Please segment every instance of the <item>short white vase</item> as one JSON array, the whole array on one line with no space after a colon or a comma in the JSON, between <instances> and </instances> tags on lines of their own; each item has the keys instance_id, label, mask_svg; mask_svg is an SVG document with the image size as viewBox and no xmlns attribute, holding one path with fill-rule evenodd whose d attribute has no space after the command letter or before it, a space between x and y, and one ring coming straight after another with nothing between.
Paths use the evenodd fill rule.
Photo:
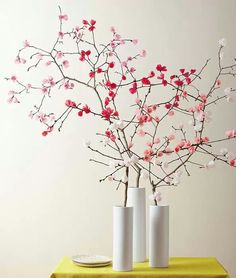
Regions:
<instances>
[{"instance_id":1,"label":"short white vase","mask_svg":"<svg viewBox=\"0 0 236 278\"><path fill-rule=\"evenodd\" d=\"M127 204L128 206L133 207L133 261L136 262L144 262L146 259L146 203L145 188L129 187L128 190L128 195Z\"/></svg>"},{"instance_id":2,"label":"short white vase","mask_svg":"<svg viewBox=\"0 0 236 278\"><path fill-rule=\"evenodd\" d=\"M124 207L115 206L113 209L113 271L131 271L133 268L133 207Z\"/></svg>"},{"instance_id":3,"label":"short white vase","mask_svg":"<svg viewBox=\"0 0 236 278\"><path fill-rule=\"evenodd\" d=\"M168 267L169 263L169 206L150 206L149 233L149 261L150 267L159 267L161 268Z\"/></svg>"}]
</instances>

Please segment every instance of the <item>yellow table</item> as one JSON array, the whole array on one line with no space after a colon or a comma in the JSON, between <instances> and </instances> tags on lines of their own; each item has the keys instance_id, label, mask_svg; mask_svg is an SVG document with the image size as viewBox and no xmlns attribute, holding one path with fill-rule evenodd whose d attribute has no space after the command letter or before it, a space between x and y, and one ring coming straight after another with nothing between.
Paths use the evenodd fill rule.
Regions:
<instances>
[{"instance_id":1,"label":"yellow table","mask_svg":"<svg viewBox=\"0 0 236 278\"><path fill-rule=\"evenodd\" d=\"M133 271L129 272L114 272L111 266L95 268L87 268L78 266L73 263L69 257L64 257L56 268L50 276L50 278L103 278L111 277L115 278L122 277L140 278L153 277L166 278L164 277L173 278L230 278L227 272L215 258L180 258L178 257L170 258L169 268L149 268L148 262L140 263L135 263Z\"/></svg>"}]
</instances>

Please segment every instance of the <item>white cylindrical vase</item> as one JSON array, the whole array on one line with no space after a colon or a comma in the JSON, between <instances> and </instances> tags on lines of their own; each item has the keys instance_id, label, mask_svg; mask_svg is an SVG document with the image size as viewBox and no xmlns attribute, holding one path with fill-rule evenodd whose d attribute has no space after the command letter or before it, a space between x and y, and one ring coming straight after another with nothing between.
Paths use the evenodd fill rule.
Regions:
<instances>
[{"instance_id":1,"label":"white cylindrical vase","mask_svg":"<svg viewBox=\"0 0 236 278\"><path fill-rule=\"evenodd\" d=\"M169 263L169 206L150 206L149 233L149 261L150 267L168 267Z\"/></svg>"},{"instance_id":2,"label":"white cylindrical vase","mask_svg":"<svg viewBox=\"0 0 236 278\"><path fill-rule=\"evenodd\" d=\"M133 207L124 207L115 206L113 209L113 271L131 271L133 268Z\"/></svg>"},{"instance_id":3,"label":"white cylindrical vase","mask_svg":"<svg viewBox=\"0 0 236 278\"><path fill-rule=\"evenodd\" d=\"M133 261L136 262L142 262L146 260L146 203L145 188L129 187L128 190L127 206L133 207Z\"/></svg>"}]
</instances>

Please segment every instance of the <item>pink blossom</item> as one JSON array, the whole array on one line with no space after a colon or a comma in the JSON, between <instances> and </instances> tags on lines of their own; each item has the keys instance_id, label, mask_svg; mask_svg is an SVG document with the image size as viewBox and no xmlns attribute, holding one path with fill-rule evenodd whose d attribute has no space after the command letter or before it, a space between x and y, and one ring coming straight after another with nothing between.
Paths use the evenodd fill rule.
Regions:
<instances>
[{"instance_id":1,"label":"pink blossom","mask_svg":"<svg viewBox=\"0 0 236 278\"><path fill-rule=\"evenodd\" d=\"M33 119L34 115L32 111L31 110L28 116L29 118Z\"/></svg>"},{"instance_id":2,"label":"pink blossom","mask_svg":"<svg viewBox=\"0 0 236 278\"><path fill-rule=\"evenodd\" d=\"M139 53L140 57L144 57L142 58L146 57L147 53L147 51L146 50L142 50L140 54Z\"/></svg>"},{"instance_id":3,"label":"pink blossom","mask_svg":"<svg viewBox=\"0 0 236 278\"><path fill-rule=\"evenodd\" d=\"M152 142L148 141L147 143L146 141L146 145L151 148L153 146Z\"/></svg>"},{"instance_id":4,"label":"pink blossom","mask_svg":"<svg viewBox=\"0 0 236 278\"><path fill-rule=\"evenodd\" d=\"M17 56L15 60L16 65L17 64L20 64L21 62L21 60L19 56Z\"/></svg>"},{"instance_id":5,"label":"pink blossom","mask_svg":"<svg viewBox=\"0 0 236 278\"><path fill-rule=\"evenodd\" d=\"M133 67L131 67L130 70L131 73L133 73L137 70Z\"/></svg>"},{"instance_id":6,"label":"pink blossom","mask_svg":"<svg viewBox=\"0 0 236 278\"><path fill-rule=\"evenodd\" d=\"M38 60L42 60L43 59L43 55L40 53L38 53L36 57L37 57Z\"/></svg>"},{"instance_id":7,"label":"pink blossom","mask_svg":"<svg viewBox=\"0 0 236 278\"><path fill-rule=\"evenodd\" d=\"M123 67L127 67L127 63L128 62L124 61L121 63Z\"/></svg>"},{"instance_id":8,"label":"pink blossom","mask_svg":"<svg viewBox=\"0 0 236 278\"><path fill-rule=\"evenodd\" d=\"M170 140L171 141L175 139L175 135L172 131L167 137L169 141Z\"/></svg>"},{"instance_id":9,"label":"pink blossom","mask_svg":"<svg viewBox=\"0 0 236 278\"><path fill-rule=\"evenodd\" d=\"M175 148L175 152L178 153L181 149L179 145L178 144Z\"/></svg>"},{"instance_id":10,"label":"pink blossom","mask_svg":"<svg viewBox=\"0 0 236 278\"><path fill-rule=\"evenodd\" d=\"M61 20L63 20L67 21L68 19L68 15L64 14L65 15L59 15L59 20L63 21Z\"/></svg>"},{"instance_id":11,"label":"pink blossom","mask_svg":"<svg viewBox=\"0 0 236 278\"><path fill-rule=\"evenodd\" d=\"M160 142L160 138L155 138L154 140L154 144L159 144Z\"/></svg>"},{"instance_id":12,"label":"pink blossom","mask_svg":"<svg viewBox=\"0 0 236 278\"><path fill-rule=\"evenodd\" d=\"M150 161L152 158L153 152L152 148L148 148L150 149L146 149L144 152L144 161Z\"/></svg>"},{"instance_id":13,"label":"pink blossom","mask_svg":"<svg viewBox=\"0 0 236 278\"><path fill-rule=\"evenodd\" d=\"M140 129L137 131L137 135L141 137L144 137L146 133L141 129Z\"/></svg>"},{"instance_id":14,"label":"pink blossom","mask_svg":"<svg viewBox=\"0 0 236 278\"><path fill-rule=\"evenodd\" d=\"M130 150L133 146L134 145L133 142L129 141L131 142L128 142L128 147Z\"/></svg>"},{"instance_id":15,"label":"pink blossom","mask_svg":"<svg viewBox=\"0 0 236 278\"><path fill-rule=\"evenodd\" d=\"M48 92L48 88L47 87L43 87L41 90L41 91L43 94L47 94Z\"/></svg>"},{"instance_id":16,"label":"pink blossom","mask_svg":"<svg viewBox=\"0 0 236 278\"><path fill-rule=\"evenodd\" d=\"M26 39L23 43L24 48L26 48L30 46L29 42L28 42Z\"/></svg>"},{"instance_id":17,"label":"pink blossom","mask_svg":"<svg viewBox=\"0 0 236 278\"><path fill-rule=\"evenodd\" d=\"M114 33L116 32L115 28L112 26L110 29L111 32Z\"/></svg>"},{"instance_id":18,"label":"pink blossom","mask_svg":"<svg viewBox=\"0 0 236 278\"><path fill-rule=\"evenodd\" d=\"M169 111L168 114L168 116L174 116L174 111Z\"/></svg>"},{"instance_id":19,"label":"pink blossom","mask_svg":"<svg viewBox=\"0 0 236 278\"><path fill-rule=\"evenodd\" d=\"M114 178L111 174L109 177L108 175L108 181L110 181L110 182L114 180Z\"/></svg>"},{"instance_id":20,"label":"pink blossom","mask_svg":"<svg viewBox=\"0 0 236 278\"><path fill-rule=\"evenodd\" d=\"M169 155L174 151L169 147L168 146L165 150L165 154L168 155Z\"/></svg>"},{"instance_id":21,"label":"pink blossom","mask_svg":"<svg viewBox=\"0 0 236 278\"><path fill-rule=\"evenodd\" d=\"M46 66L50 66L52 62L52 61L49 60L49 62L48 60L45 64Z\"/></svg>"},{"instance_id":22,"label":"pink blossom","mask_svg":"<svg viewBox=\"0 0 236 278\"><path fill-rule=\"evenodd\" d=\"M64 35L64 33L60 31L58 34L58 37L61 39L63 39Z\"/></svg>"},{"instance_id":23,"label":"pink blossom","mask_svg":"<svg viewBox=\"0 0 236 278\"><path fill-rule=\"evenodd\" d=\"M14 75L12 75L10 79L14 82L17 81L17 77Z\"/></svg>"},{"instance_id":24,"label":"pink blossom","mask_svg":"<svg viewBox=\"0 0 236 278\"><path fill-rule=\"evenodd\" d=\"M64 60L62 63L64 67L64 68L68 68L69 66L69 61L68 60Z\"/></svg>"},{"instance_id":25,"label":"pink blossom","mask_svg":"<svg viewBox=\"0 0 236 278\"><path fill-rule=\"evenodd\" d=\"M195 152L195 147L192 146L188 148L189 153L192 154Z\"/></svg>"},{"instance_id":26,"label":"pink blossom","mask_svg":"<svg viewBox=\"0 0 236 278\"><path fill-rule=\"evenodd\" d=\"M222 81L218 79L217 81L216 79L216 85L219 86L220 86L222 82L220 82Z\"/></svg>"},{"instance_id":27,"label":"pink blossom","mask_svg":"<svg viewBox=\"0 0 236 278\"><path fill-rule=\"evenodd\" d=\"M228 138L232 138L236 137L236 130L228 130L227 132L226 130L226 135Z\"/></svg>"},{"instance_id":28,"label":"pink blossom","mask_svg":"<svg viewBox=\"0 0 236 278\"><path fill-rule=\"evenodd\" d=\"M137 39L133 39L132 41L134 45L135 43L135 46L138 42L138 40Z\"/></svg>"},{"instance_id":29,"label":"pink blossom","mask_svg":"<svg viewBox=\"0 0 236 278\"><path fill-rule=\"evenodd\" d=\"M45 114L41 112L40 112L36 115L35 119L41 121L39 122L46 123L47 122L47 118Z\"/></svg>"}]
</instances>

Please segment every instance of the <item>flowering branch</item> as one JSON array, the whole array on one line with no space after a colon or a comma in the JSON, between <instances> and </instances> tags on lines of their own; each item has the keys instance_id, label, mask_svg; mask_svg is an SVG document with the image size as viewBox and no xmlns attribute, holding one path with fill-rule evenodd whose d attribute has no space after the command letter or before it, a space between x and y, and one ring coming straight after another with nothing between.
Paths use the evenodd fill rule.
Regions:
<instances>
[{"instance_id":1,"label":"flowering branch","mask_svg":"<svg viewBox=\"0 0 236 278\"><path fill-rule=\"evenodd\" d=\"M136 176L136 186L140 187L141 179L148 181L152 188L154 202L157 206L161 199L160 193L155 190L159 187L166 186L179 186L182 170L190 177L189 165L207 169L212 168L217 160L235 168L236 156L224 147L220 152L213 151L213 145L236 138L236 129L225 131L226 137L213 138L209 135L207 127L213 113L208 109L223 101L232 102L236 88L224 88L222 96L222 84L224 77L231 78L236 77L236 61L229 65L222 65L223 51L226 44L225 38L219 41L218 62L218 71L209 89L201 88L199 84L203 78L204 71L210 62L209 58L199 70L182 68L176 73L169 73L166 66L158 64L148 72L138 76L135 66L135 61L146 56L146 50L136 51L137 40L123 37L111 28L112 38L107 42L98 43L96 39L96 20L83 20L81 25L65 32L64 25L69 17L59 9L59 28L55 41L49 51L31 44L26 40L23 47L18 52L15 62L19 64L27 64L27 71L37 71L45 66L49 73L46 77L39 81L39 86L24 82L14 75L5 79L14 83L15 88L9 91L8 103L19 103L24 94L36 97L40 96L39 105L34 105L29 117L39 120L45 127L41 135L46 136L56 129L61 130L65 121L77 114L78 119L92 114L98 121L103 121L106 127L102 130L96 130L96 135L99 139L99 146L94 147L90 140L85 142L86 147L95 155L90 161L109 167L109 171L100 181L112 181L125 186L124 207L127 203L127 192L132 171ZM79 92L74 99L65 98L61 111L58 116L53 112L45 112L48 101L57 100L58 91L61 95L70 91ZM97 101L97 105L88 105L90 96L86 95L86 102L83 101L83 88L87 88L91 94ZM72 76L69 69L73 67L76 62L81 69L80 74ZM131 44L134 48L128 57L124 57L122 49ZM202 163L198 163L194 158L197 154L209 159ZM169 132L163 135L163 128L169 128ZM180 119L184 118L184 123L174 123ZM30 61L28 66L27 56Z\"/></svg>"}]
</instances>

